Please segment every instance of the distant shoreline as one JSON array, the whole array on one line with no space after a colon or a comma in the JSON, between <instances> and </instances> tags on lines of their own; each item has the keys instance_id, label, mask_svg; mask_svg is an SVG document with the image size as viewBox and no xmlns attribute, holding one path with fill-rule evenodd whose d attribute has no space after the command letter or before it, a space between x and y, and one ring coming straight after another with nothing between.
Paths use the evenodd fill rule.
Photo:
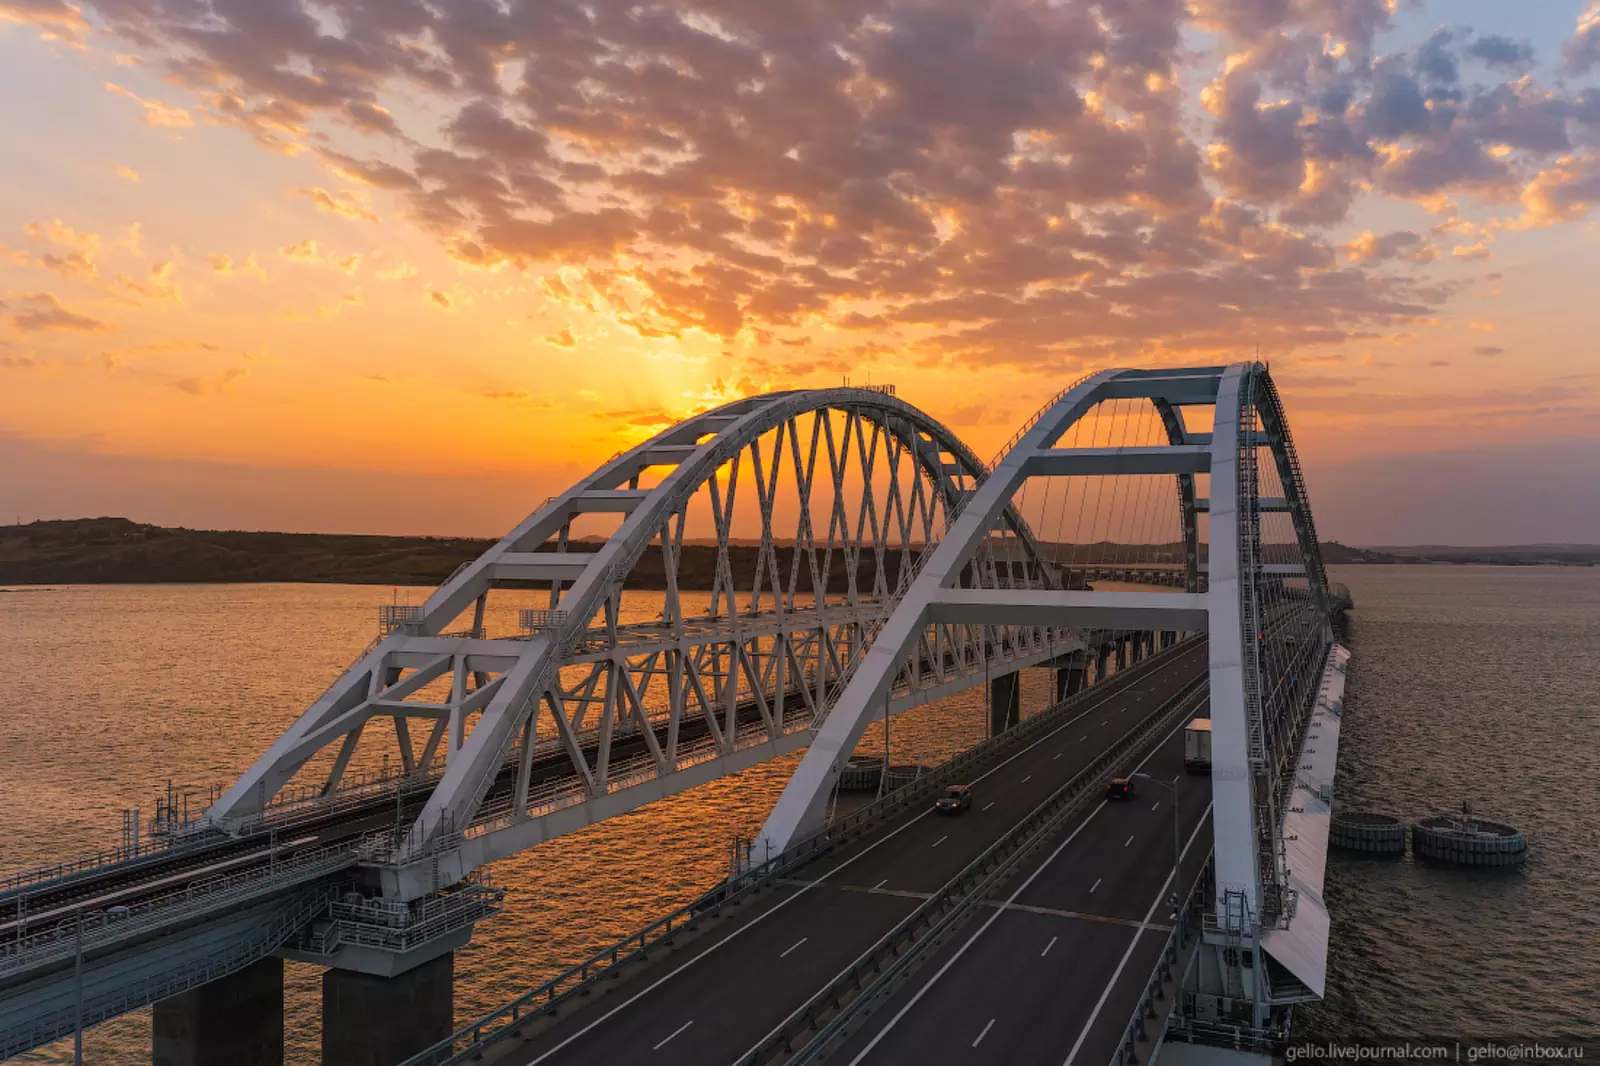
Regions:
<instances>
[{"instance_id":1,"label":"distant shoreline","mask_svg":"<svg viewBox=\"0 0 1600 1066\"><path fill-rule=\"evenodd\" d=\"M0 585L197 584L300 583L438 586L461 565L480 556L494 541L487 539L193 530L148 525L121 518L39 521L23 525L0 526ZM1600 546L1567 545L1501 546L1482 549L1439 547L1364 549L1326 541L1321 548L1328 565L1393 565L1592 566L1600 564ZM715 550L706 544L685 543L680 562L680 586L686 589L710 588L715 565ZM1132 564L1143 562L1171 565L1183 557L1179 545L1098 545ZM628 588L665 588L659 552L647 551L629 576ZM737 539L731 547L736 575L755 572L757 543ZM843 554L836 553L829 583L844 587ZM858 580L871 581L873 563L870 554L862 558ZM900 557L896 552L885 563L886 578L893 584ZM791 545L779 545L780 568L787 573Z\"/></svg>"}]
</instances>

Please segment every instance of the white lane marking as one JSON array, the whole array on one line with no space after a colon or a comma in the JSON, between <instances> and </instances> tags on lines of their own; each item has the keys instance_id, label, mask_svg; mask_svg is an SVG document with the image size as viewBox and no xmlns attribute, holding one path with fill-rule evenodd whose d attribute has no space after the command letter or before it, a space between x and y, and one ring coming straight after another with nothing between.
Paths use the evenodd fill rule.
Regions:
<instances>
[{"instance_id":1,"label":"white lane marking","mask_svg":"<svg viewBox=\"0 0 1600 1066\"><path fill-rule=\"evenodd\" d=\"M1028 877L1019 885L1005 902L1006 906L996 907L993 913L928 980L878 1031L870 1042L850 1061L849 1066L858 1066L907 1013L911 1011L921 999L959 960L999 917L1040 875L1106 806L1102 805L1095 807ZM1171 732L1161 739L1132 770L1138 771L1164 747L1188 723L1180 722ZM1190 838L1191 845L1207 815L1203 814L1200 824ZM1143 930L1135 931L1135 943ZM1172 882L1173 874L1168 873L1167 882ZM1122 960L1125 966L1128 955ZM1180 860L1187 851L1180 853ZM1206 814L1211 810L1208 803ZM1101 1004L1107 996L1102 995ZM1079 1044L1084 1038L1080 1035ZM1148 913L1145 922L1149 921ZM1162 887L1165 892L1165 882Z\"/></svg>"},{"instance_id":2,"label":"white lane marking","mask_svg":"<svg viewBox=\"0 0 1600 1066\"><path fill-rule=\"evenodd\" d=\"M810 938L806 937L802 937L800 940L780 954L780 958L784 958L804 944Z\"/></svg>"},{"instance_id":3,"label":"white lane marking","mask_svg":"<svg viewBox=\"0 0 1600 1066\"><path fill-rule=\"evenodd\" d=\"M1125 848L1129 846L1133 841L1136 837L1134 835L1130 835L1124 846Z\"/></svg>"},{"instance_id":4,"label":"white lane marking","mask_svg":"<svg viewBox=\"0 0 1600 1066\"><path fill-rule=\"evenodd\" d=\"M1052 757L1052 761L1059 760L1065 752L1061 752Z\"/></svg>"},{"instance_id":5,"label":"white lane marking","mask_svg":"<svg viewBox=\"0 0 1600 1066\"><path fill-rule=\"evenodd\" d=\"M1093 894L1102 882L1104 878L1097 878L1097 880L1091 888L1089 893Z\"/></svg>"},{"instance_id":6,"label":"white lane marking","mask_svg":"<svg viewBox=\"0 0 1600 1066\"><path fill-rule=\"evenodd\" d=\"M530 1062L525 1066L537 1066L553 1054L620 1012L713 950L792 901L904 830L932 813L930 807L903 825L867 847L859 854L848 859L838 867L802 887L796 894L781 901L770 910L756 917L747 925L735 930L724 939L635 995L591 1023L582 1030L539 1058ZM1056 736L1069 726L1077 724L1092 711L1118 695L1111 694L1086 707L1075 716L974 779L974 783L980 782L997 773L1011 762ZM797 1010L779 1023L746 1052L745 1057L750 1057L768 1041L785 1028L801 1011ZM1159 666L1155 672L1160 673L1181 662L1186 662L1197 649L1192 649ZM854 961L837 974L833 981L838 982L854 965ZM1162 743L1176 734L1176 728ZM995 912L996 917L1002 910L997 908ZM1143 761L1135 769L1143 767Z\"/></svg>"},{"instance_id":7,"label":"white lane marking","mask_svg":"<svg viewBox=\"0 0 1600 1066\"><path fill-rule=\"evenodd\" d=\"M1152 806L1151 810L1154 811L1158 809L1160 805L1159 800Z\"/></svg>"},{"instance_id":8,"label":"white lane marking","mask_svg":"<svg viewBox=\"0 0 1600 1066\"><path fill-rule=\"evenodd\" d=\"M886 884L888 879L886 877L873 887L872 891L876 891L882 888L884 884Z\"/></svg>"},{"instance_id":9,"label":"white lane marking","mask_svg":"<svg viewBox=\"0 0 1600 1066\"><path fill-rule=\"evenodd\" d=\"M991 1018L977 1037L972 1043L972 1047L976 1048L981 1042L995 1023L995 1019Z\"/></svg>"},{"instance_id":10,"label":"white lane marking","mask_svg":"<svg viewBox=\"0 0 1600 1066\"><path fill-rule=\"evenodd\" d=\"M931 847L937 847L948 839L948 835L942 837L931 845Z\"/></svg>"},{"instance_id":11,"label":"white lane marking","mask_svg":"<svg viewBox=\"0 0 1600 1066\"><path fill-rule=\"evenodd\" d=\"M990 801L986 806L981 809L981 811L986 811L994 806L997 801Z\"/></svg>"},{"instance_id":12,"label":"white lane marking","mask_svg":"<svg viewBox=\"0 0 1600 1066\"><path fill-rule=\"evenodd\" d=\"M1089 739L1089 735L1084 735L1081 739L1081 741L1088 741Z\"/></svg>"},{"instance_id":13,"label":"white lane marking","mask_svg":"<svg viewBox=\"0 0 1600 1066\"><path fill-rule=\"evenodd\" d=\"M1040 957L1047 955L1050 950L1058 940L1059 936L1053 936L1049 942L1041 952Z\"/></svg>"},{"instance_id":14,"label":"white lane marking","mask_svg":"<svg viewBox=\"0 0 1600 1066\"><path fill-rule=\"evenodd\" d=\"M1142 926L1136 931L1119 964L1102 993L1094 1009L1062 1065L1070 1066L1083 1044L1090 1030L1106 1002L1113 987L1120 977L1145 930ZM1168 885L1173 883L1178 870L1174 870L1168 874L1145 916L1144 923L1148 923L1158 907L1163 904ZM1186 857L1190 848L1204 826L1212 810L1212 804L1208 802L1207 806L1195 828L1179 855L1179 861Z\"/></svg>"},{"instance_id":15,"label":"white lane marking","mask_svg":"<svg viewBox=\"0 0 1600 1066\"><path fill-rule=\"evenodd\" d=\"M652 1048L652 1050L659 1050L677 1036L683 1032L693 1024L692 1019Z\"/></svg>"},{"instance_id":16,"label":"white lane marking","mask_svg":"<svg viewBox=\"0 0 1600 1066\"><path fill-rule=\"evenodd\" d=\"M1030 774L1023 778L1020 783L1025 783L1029 780L1031 780L1032 774Z\"/></svg>"},{"instance_id":17,"label":"white lane marking","mask_svg":"<svg viewBox=\"0 0 1600 1066\"><path fill-rule=\"evenodd\" d=\"M1103 720L1101 724L1099 725L1104 726L1108 724L1108 720Z\"/></svg>"}]
</instances>

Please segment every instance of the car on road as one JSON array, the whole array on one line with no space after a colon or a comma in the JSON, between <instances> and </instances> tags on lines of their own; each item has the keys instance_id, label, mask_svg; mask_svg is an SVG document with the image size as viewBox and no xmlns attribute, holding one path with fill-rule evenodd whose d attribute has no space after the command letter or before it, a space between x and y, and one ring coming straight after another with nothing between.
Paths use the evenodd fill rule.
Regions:
<instances>
[{"instance_id":1,"label":"car on road","mask_svg":"<svg viewBox=\"0 0 1600 1066\"><path fill-rule=\"evenodd\" d=\"M1109 800L1131 799L1135 791L1135 783L1133 777L1119 777L1111 780L1107 783L1105 798Z\"/></svg>"},{"instance_id":2,"label":"car on road","mask_svg":"<svg viewBox=\"0 0 1600 1066\"><path fill-rule=\"evenodd\" d=\"M969 785L948 785L935 801L935 808L940 813L957 813L970 807L972 803L972 792Z\"/></svg>"}]
</instances>

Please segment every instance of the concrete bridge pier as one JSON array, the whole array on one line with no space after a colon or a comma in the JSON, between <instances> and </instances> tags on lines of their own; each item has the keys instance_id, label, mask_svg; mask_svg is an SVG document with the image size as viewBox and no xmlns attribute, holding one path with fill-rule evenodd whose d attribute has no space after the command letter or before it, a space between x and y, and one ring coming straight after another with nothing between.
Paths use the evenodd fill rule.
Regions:
<instances>
[{"instance_id":1,"label":"concrete bridge pier","mask_svg":"<svg viewBox=\"0 0 1600 1066\"><path fill-rule=\"evenodd\" d=\"M993 677L990 681L990 735L994 736L1020 723L1020 704L1021 676L1018 671Z\"/></svg>"},{"instance_id":2,"label":"concrete bridge pier","mask_svg":"<svg viewBox=\"0 0 1600 1066\"><path fill-rule=\"evenodd\" d=\"M156 1003L152 1012L152 1066L283 1066L285 1050L284 1033L283 959L268 956L237 972Z\"/></svg>"},{"instance_id":3,"label":"concrete bridge pier","mask_svg":"<svg viewBox=\"0 0 1600 1066\"><path fill-rule=\"evenodd\" d=\"M1129 663L1129 641L1125 638L1120 638L1115 645L1115 666L1117 671L1120 672L1128 667Z\"/></svg>"},{"instance_id":4,"label":"concrete bridge pier","mask_svg":"<svg viewBox=\"0 0 1600 1066\"><path fill-rule=\"evenodd\" d=\"M1076 694L1087 687L1088 663L1081 661L1075 661L1070 665L1054 669L1054 701L1060 702Z\"/></svg>"},{"instance_id":5,"label":"concrete bridge pier","mask_svg":"<svg viewBox=\"0 0 1600 1066\"><path fill-rule=\"evenodd\" d=\"M1112 647L1109 643L1100 646L1098 654L1097 663L1096 681L1103 681L1109 676L1112 653Z\"/></svg>"},{"instance_id":6,"label":"concrete bridge pier","mask_svg":"<svg viewBox=\"0 0 1600 1066\"><path fill-rule=\"evenodd\" d=\"M330 968L323 976L322 1066L393 1066L453 1033L453 951L447 951L394 977Z\"/></svg>"}]
</instances>

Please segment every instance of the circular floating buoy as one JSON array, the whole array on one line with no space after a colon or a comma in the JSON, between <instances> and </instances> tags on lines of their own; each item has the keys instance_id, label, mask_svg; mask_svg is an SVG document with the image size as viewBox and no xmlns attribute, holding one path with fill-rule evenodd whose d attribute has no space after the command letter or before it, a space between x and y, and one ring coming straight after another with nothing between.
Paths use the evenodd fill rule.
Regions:
<instances>
[{"instance_id":1,"label":"circular floating buoy","mask_svg":"<svg viewBox=\"0 0 1600 1066\"><path fill-rule=\"evenodd\" d=\"M1404 854L1406 839L1406 827L1400 819L1386 814L1366 812L1351 812L1334 815L1330 824L1329 841L1331 845L1351 850L1375 854Z\"/></svg>"},{"instance_id":2,"label":"circular floating buoy","mask_svg":"<svg viewBox=\"0 0 1600 1066\"><path fill-rule=\"evenodd\" d=\"M1466 815L1450 815L1440 814L1420 820L1412 825L1412 852L1419 857L1473 866L1503 866L1518 865L1526 860L1526 846L1523 832L1511 826Z\"/></svg>"}]
</instances>

